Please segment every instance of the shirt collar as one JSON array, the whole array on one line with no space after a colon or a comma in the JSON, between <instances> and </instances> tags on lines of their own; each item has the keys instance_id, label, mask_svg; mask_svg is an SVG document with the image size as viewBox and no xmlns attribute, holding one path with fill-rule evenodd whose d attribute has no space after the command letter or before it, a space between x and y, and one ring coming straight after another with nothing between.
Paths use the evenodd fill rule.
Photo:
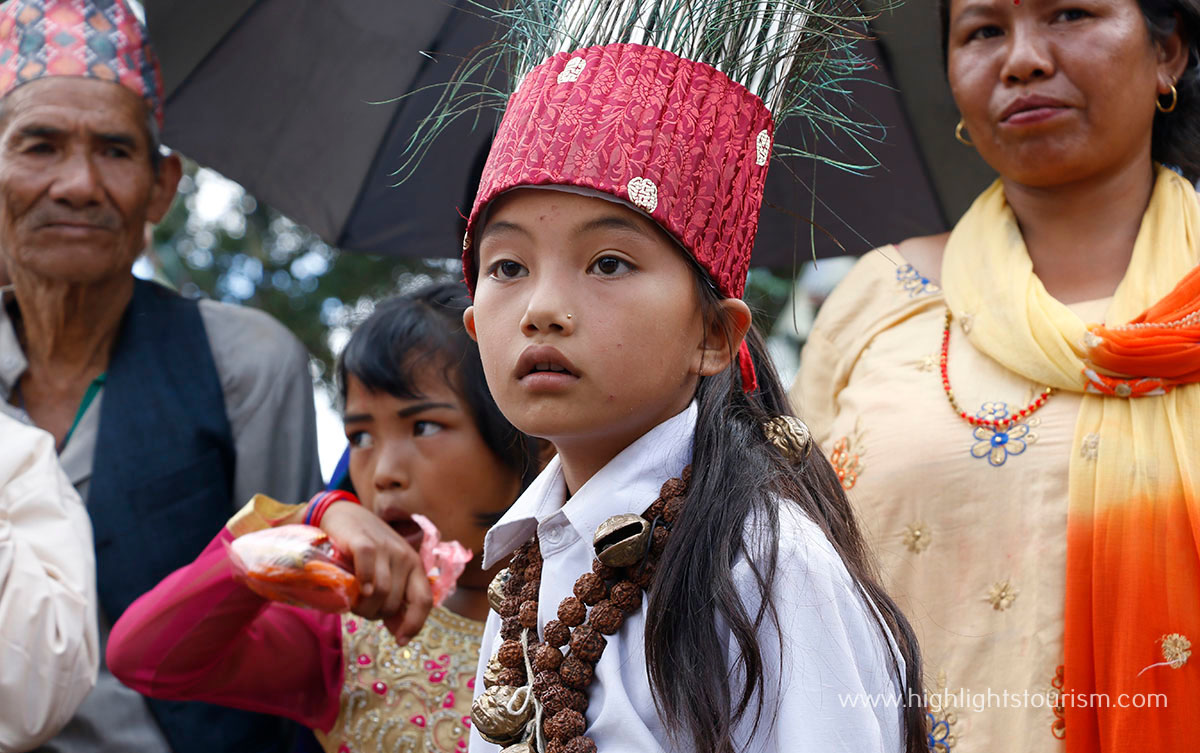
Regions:
<instances>
[{"instance_id":1,"label":"shirt collar","mask_svg":"<svg viewBox=\"0 0 1200 753\"><path fill-rule=\"evenodd\" d=\"M598 526L609 517L625 513L640 514L656 500L664 482L679 475L691 461L694 432L698 409L693 401L685 410L655 427L627 447L594 475L568 501L560 460L556 455L485 537L482 568L489 569L534 535L539 523L561 512L581 539L590 543Z\"/></svg>"}]
</instances>

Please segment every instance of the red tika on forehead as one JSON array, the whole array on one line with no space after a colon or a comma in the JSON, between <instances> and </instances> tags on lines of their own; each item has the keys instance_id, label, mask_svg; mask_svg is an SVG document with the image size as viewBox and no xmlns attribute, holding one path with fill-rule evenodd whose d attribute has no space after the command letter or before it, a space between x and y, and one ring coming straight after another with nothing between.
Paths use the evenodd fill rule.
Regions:
<instances>
[{"instance_id":1,"label":"red tika on forehead","mask_svg":"<svg viewBox=\"0 0 1200 753\"><path fill-rule=\"evenodd\" d=\"M141 24L122 0L9 0L0 11L0 97L23 84L47 76L78 76L119 83L145 99L154 113L160 127L163 122L161 70Z\"/></svg>"},{"instance_id":2,"label":"red tika on forehead","mask_svg":"<svg viewBox=\"0 0 1200 753\"><path fill-rule=\"evenodd\" d=\"M759 98L714 68L652 47L614 43L557 55L530 71L510 99L485 166L464 239L464 273L473 291L476 276L471 245L482 210L501 193L520 186L573 185L606 193L642 209L685 248L709 274L723 297L742 297L757 225L773 137L773 117Z\"/></svg>"}]
</instances>

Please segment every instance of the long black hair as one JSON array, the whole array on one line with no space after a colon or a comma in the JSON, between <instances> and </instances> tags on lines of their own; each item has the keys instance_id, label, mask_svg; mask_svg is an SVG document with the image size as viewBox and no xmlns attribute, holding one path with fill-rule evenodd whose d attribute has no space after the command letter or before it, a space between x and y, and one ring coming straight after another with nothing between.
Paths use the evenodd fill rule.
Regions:
<instances>
[{"instance_id":1,"label":"long black hair","mask_svg":"<svg viewBox=\"0 0 1200 753\"><path fill-rule=\"evenodd\" d=\"M1153 42L1161 44L1172 34L1178 31L1188 52L1188 61L1184 72L1176 83L1177 105L1170 113L1156 112L1152 133L1152 160L1178 167L1185 177L1193 183L1200 179L1200 0L1137 0ZM949 34L950 0L939 0L938 8L944 64L947 59Z\"/></svg>"},{"instance_id":2,"label":"long black hair","mask_svg":"<svg viewBox=\"0 0 1200 753\"><path fill-rule=\"evenodd\" d=\"M795 504L823 530L850 574L881 615L880 636L891 631L906 669L899 679L904 712L904 734L908 753L928 751L919 648L911 626L878 582L871 559L848 500L830 463L816 446L797 463L765 438L762 425L774 416L793 415L762 338L752 327L747 337L759 387L753 394L744 393L737 361L721 373L700 379L696 397L698 408L690 485L683 513L675 524L649 593L645 639L650 681L658 710L667 726L684 732L696 751L733 753L732 726L755 709L755 730L761 722L765 662L759 643L759 628L772 622L779 627L770 591L777 565L780 499ZM731 573L736 559L745 554L758 587L760 608L752 615L746 608ZM730 328L716 294L702 271L693 266L706 320ZM765 559L758 556L763 543L746 541L747 521L764 522L771 537ZM731 631L739 656L737 668L713 658L726 656L718 625L722 623ZM746 678L735 698L730 687L731 676Z\"/></svg>"},{"instance_id":3,"label":"long black hair","mask_svg":"<svg viewBox=\"0 0 1200 753\"><path fill-rule=\"evenodd\" d=\"M537 474L537 440L522 434L502 414L488 390L477 345L466 332L463 323L463 313L470 303L466 287L462 282L432 283L412 293L387 299L377 304L372 315L354 330L337 364L337 381L342 400L346 398L347 376L352 375L368 389L408 400L422 398L415 385L419 371L432 365L440 368L446 381L465 403L486 445L508 467L519 475L523 490Z\"/></svg>"}]
</instances>

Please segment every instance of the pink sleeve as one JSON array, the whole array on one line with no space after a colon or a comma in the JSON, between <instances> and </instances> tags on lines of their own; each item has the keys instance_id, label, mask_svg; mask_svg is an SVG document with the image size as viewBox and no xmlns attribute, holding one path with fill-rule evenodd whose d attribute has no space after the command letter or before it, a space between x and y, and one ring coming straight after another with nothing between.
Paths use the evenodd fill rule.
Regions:
<instances>
[{"instance_id":1,"label":"pink sleeve","mask_svg":"<svg viewBox=\"0 0 1200 753\"><path fill-rule=\"evenodd\" d=\"M111 672L129 687L154 698L201 701L280 716L323 731L331 729L339 713L342 672L341 617L264 600L234 579L224 544L234 539L224 528L195 561L173 573L129 607L113 627L105 655Z\"/></svg>"}]
</instances>

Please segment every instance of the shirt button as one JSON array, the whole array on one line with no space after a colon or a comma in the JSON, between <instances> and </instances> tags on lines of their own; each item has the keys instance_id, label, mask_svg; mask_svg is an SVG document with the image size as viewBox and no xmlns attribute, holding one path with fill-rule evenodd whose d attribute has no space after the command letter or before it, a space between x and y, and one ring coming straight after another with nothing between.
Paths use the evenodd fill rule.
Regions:
<instances>
[{"instance_id":1,"label":"shirt button","mask_svg":"<svg viewBox=\"0 0 1200 753\"><path fill-rule=\"evenodd\" d=\"M560 526L548 526L544 533L544 537L547 542L551 544L556 544L560 542L562 538L562 531Z\"/></svg>"}]
</instances>

